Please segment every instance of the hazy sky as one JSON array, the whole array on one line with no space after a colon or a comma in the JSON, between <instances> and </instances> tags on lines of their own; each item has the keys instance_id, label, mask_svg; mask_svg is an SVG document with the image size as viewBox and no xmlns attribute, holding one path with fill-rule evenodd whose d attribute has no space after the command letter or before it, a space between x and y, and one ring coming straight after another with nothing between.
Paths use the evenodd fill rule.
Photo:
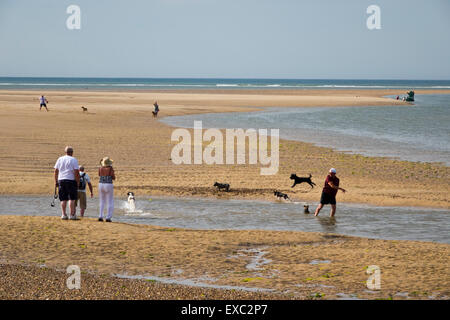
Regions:
<instances>
[{"instance_id":1,"label":"hazy sky","mask_svg":"<svg viewBox=\"0 0 450 320\"><path fill-rule=\"evenodd\" d=\"M0 0L0 76L128 77L211 77L234 78L293 78L422 79L450 79L450 0L312 0L308 1L294 0L72 0ZM70 30L66 27L67 7L73 3L81 8L81 30ZM381 30L369 30L366 25L368 5L377 4L381 9Z\"/></svg>"}]
</instances>

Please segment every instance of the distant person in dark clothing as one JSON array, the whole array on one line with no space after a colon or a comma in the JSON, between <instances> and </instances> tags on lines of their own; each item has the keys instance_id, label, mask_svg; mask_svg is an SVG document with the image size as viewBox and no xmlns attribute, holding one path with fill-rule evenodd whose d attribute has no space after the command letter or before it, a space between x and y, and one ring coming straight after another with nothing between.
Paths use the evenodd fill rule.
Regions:
<instances>
[{"instance_id":1,"label":"distant person in dark clothing","mask_svg":"<svg viewBox=\"0 0 450 320\"><path fill-rule=\"evenodd\" d=\"M317 216L324 205L329 204L331 205L330 217L334 217L336 210L336 195L339 189L340 190L345 193L347 191L344 189L339 187L339 178L336 177L336 169L330 168L329 174L326 178L319 205L315 211L315 216Z\"/></svg>"},{"instance_id":2,"label":"distant person in dark clothing","mask_svg":"<svg viewBox=\"0 0 450 320\"><path fill-rule=\"evenodd\" d=\"M154 105L154 111L152 111L153 117L157 117L157 115L159 111L159 106L156 100L153 105Z\"/></svg>"}]
</instances>

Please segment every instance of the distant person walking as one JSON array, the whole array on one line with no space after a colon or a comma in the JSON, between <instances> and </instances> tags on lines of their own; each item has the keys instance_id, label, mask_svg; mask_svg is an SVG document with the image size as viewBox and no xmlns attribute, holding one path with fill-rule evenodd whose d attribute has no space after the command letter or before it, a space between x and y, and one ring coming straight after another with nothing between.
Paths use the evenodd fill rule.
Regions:
<instances>
[{"instance_id":1,"label":"distant person walking","mask_svg":"<svg viewBox=\"0 0 450 320\"><path fill-rule=\"evenodd\" d=\"M80 178L79 171L79 167L77 159L73 157L73 148L70 146L66 146L65 151L66 155L58 158L54 167L54 174L55 184L59 189L59 199L61 202L62 215L60 219L67 220L66 209L67 203L69 200L70 216L70 220L76 220L76 211L75 202L78 197L77 191Z\"/></svg>"},{"instance_id":2,"label":"distant person walking","mask_svg":"<svg viewBox=\"0 0 450 320\"><path fill-rule=\"evenodd\" d=\"M332 168L329 170L329 174L326 178L319 205L315 211L315 216L317 216L324 205L329 204L331 205L330 217L334 217L336 210L336 195L339 189L340 190L345 193L347 191L344 189L339 187L339 178L336 177L336 169Z\"/></svg>"},{"instance_id":3,"label":"distant person walking","mask_svg":"<svg viewBox=\"0 0 450 320\"><path fill-rule=\"evenodd\" d=\"M159 111L159 106L156 100L153 105L154 105L154 111L152 111L153 117L157 117L157 115Z\"/></svg>"},{"instance_id":4,"label":"distant person walking","mask_svg":"<svg viewBox=\"0 0 450 320\"><path fill-rule=\"evenodd\" d=\"M76 208L79 200L80 208L80 216L84 218L84 214L87 207L87 203L86 186L87 184L89 187L90 193L90 197L93 198L93 188L88 174L84 172L84 167L80 165L79 169L80 173L80 181L78 187L78 200L74 203Z\"/></svg>"},{"instance_id":5,"label":"distant person walking","mask_svg":"<svg viewBox=\"0 0 450 320\"><path fill-rule=\"evenodd\" d=\"M107 207L107 211L106 222L111 222L112 217L114 208L113 185L113 180L116 179L113 167L112 166L113 161L108 157L104 157L100 162L101 166L98 173L99 175L99 183L98 188L100 203L100 209L99 217L98 221L103 221L103 214L105 206Z\"/></svg>"},{"instance_id":6,"label":"distant person walking","mask_svg":"<svg viewBox=\"0 0 450 320\"><path fill-rule=\"evenodd\" d=\"M40 110L41 112L41 108L44 107L45 107L45 108L47 111L48 113L48 110L47 105L48 101L43 95L39 98L40 102Z\"/></svg>"}]
</instances>

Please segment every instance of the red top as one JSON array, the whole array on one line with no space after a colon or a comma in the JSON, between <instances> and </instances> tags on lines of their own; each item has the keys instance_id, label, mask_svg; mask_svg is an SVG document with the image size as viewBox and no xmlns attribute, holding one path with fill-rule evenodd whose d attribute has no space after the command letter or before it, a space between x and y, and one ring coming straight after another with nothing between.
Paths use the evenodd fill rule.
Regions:
<instances>
[{"instance_id":1,"label":"red top","mask_svg":"<svg viewBox=\"0 0 450 320\"><path fill-rule=\"evenodd\" d=\"M331 182L337 187L339 186L339 178L335 177L337 176L332 177L331 175L328 175L326 178L323 190L323 192L331 195L334 196L337 194L338 190L331 187L328 183Z\"/></svg>"}]
</instances>

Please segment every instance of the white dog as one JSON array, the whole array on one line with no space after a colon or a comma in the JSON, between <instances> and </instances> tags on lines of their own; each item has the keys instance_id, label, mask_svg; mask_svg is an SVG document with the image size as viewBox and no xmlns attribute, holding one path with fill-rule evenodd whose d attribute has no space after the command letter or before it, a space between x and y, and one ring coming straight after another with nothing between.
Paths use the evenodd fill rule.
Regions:
<instances>
[{"instance_id":1,"label":"white dog","mask_svg":"<svg viewBox=\"0 0 450 320\"><path fill-rule=\"evenodd\" d=\"M129 192L127 193L128 197L128 203L130 211L135 211L135 197L133 192Z\"/></svg>"}]
</instances>

